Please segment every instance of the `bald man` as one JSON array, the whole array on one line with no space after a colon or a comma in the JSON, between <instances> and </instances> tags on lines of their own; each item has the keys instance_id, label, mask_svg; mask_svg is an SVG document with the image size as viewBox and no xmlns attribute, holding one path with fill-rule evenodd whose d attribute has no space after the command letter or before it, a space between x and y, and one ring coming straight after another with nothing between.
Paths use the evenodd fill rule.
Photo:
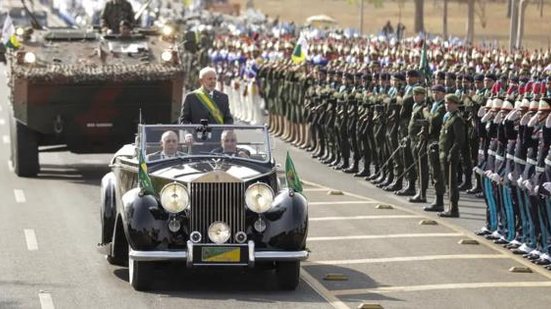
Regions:
<instances>
[{"instance_id":1,"label":"bald man","mask_svg":"<svg viewBox=\"0 0 551 309\"><path fill-rule=\"evenodd\" d=\"M174 158L185 155L185 153L178 151L178 135L173 131L168 130L162 134L160 144L162 150L148 155L147 157L148 161L153 161L157 160Z\"/></svg>"}]
</instances>

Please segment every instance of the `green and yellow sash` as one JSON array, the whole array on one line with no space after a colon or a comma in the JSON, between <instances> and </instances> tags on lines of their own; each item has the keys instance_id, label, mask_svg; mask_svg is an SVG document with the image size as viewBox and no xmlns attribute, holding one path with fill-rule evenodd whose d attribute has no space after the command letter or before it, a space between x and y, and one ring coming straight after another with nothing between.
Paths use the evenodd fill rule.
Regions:
<instances>
[{"instance_id":1,"label":"green and yellow sash","mask_svg":"<svg viewBox=\"0 0 551 309\"><path fill-rule=\"evenodd\" d=\"M195 93L200 102L201 102L210 113L215 120L218 124L222 124L224 123L224 119L222 114L220 110L216 104L207 94L202 88L195 90Z\"/></svg>"}]
</instances>

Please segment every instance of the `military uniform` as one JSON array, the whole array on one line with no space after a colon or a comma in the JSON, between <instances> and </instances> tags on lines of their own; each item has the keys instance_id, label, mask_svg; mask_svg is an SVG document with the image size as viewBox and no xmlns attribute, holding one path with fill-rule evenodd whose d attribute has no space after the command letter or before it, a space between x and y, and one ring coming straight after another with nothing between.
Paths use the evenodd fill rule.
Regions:
<instances>
[{"instance_id":1,"label":"military uniform","mask_svg":"<svg viewBox=\"0 0 551 309\"><path fill-rule=\"evenodd\" d=\"M131 4L125 0L111 0L105 4L105 6L101 14L101 23L102 27L110 29L115 34L119 33L119 26L122 21L127 21L133 24L134 22L134 15Z\"/></svg>"},{"instance_id":2,"label":"military uniform","mask_svg":"<svg viewBox=\"0 0 551 309\"><path fill-rule=\"evenodd\" d=\"M464 121L457 110L449 111L445 114L441 132L439 138L439 156L442 169L444 173L448 188L450 205L447 211L439 213L439 216L448 217L459 217L459 211L458 207L459 193L457 182L457 163L459 159L461 151L464 146L465 140L465 126ZM447 104L461 104L458 97L454 95L447 95L445 100Z\"/></svg>"}]
</instances>

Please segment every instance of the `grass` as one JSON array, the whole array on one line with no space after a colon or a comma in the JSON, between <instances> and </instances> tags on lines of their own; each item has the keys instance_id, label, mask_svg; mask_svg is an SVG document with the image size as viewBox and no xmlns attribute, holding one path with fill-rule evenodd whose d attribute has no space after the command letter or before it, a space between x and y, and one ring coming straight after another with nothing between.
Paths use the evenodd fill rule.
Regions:
<instances>
[{"instance_id":1,"label":"grass","mask_svg":"<svg viewBox=\"0 0 551 309\"><path fill-rule=\"evenodd\" d=\"M326 14L337 20L340 27L354 27L359 29L359 6L351 4L344 0L254 0L255 7L271 17L279 16L280 20L293 21L297 23L303 23L310 15ZM406 27L406 35L411 37L414 23L414 6L412 0L403 1L403 7L399 8L400 1L383 1L382 7L376 7L367 0L364 3L364 33L377 33L389 19L394 27L400 19ZM486 27L482 27L481 20L477 13L475 24L475 43L489 42L508 47L509 37L510 20L506 17L507 7L506 1L498 1L476 0L485 4ZM530 1L526 9L523 45L529 49L549 49L551 44L551 4L547 2L544 6L543 17L540 17L540 11L534 1ZM448 34L463 38L466 33L467 7L465 3L449 1L448 10ZM442 34L443 9L441 0L425 0L425 28L428 33L435 34ZM240 4L243 9L247 0L230 0ZM480 12L478 5L476 10Z\"/></svg>"}]
</instances>

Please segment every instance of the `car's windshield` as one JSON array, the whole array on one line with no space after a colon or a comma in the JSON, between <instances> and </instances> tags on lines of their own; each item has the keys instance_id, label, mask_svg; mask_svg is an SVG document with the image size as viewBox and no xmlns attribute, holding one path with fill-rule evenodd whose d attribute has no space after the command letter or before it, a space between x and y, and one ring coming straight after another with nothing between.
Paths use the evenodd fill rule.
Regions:
<instances>
[{"instance_id":1,"label":"car's windshield","mask_svg":"<svg viewBox=\"0 0 551 309\"><path fill-rule=\"evenodd\" d=\"M141 129L140 146L147 162L172 159L176 157L207 156L219 157L266 162L270 160L270 152L269 139L265 127L259 126L217 125L204 126L200 125L143 125Z\"/></svg>"}]
</instances>

